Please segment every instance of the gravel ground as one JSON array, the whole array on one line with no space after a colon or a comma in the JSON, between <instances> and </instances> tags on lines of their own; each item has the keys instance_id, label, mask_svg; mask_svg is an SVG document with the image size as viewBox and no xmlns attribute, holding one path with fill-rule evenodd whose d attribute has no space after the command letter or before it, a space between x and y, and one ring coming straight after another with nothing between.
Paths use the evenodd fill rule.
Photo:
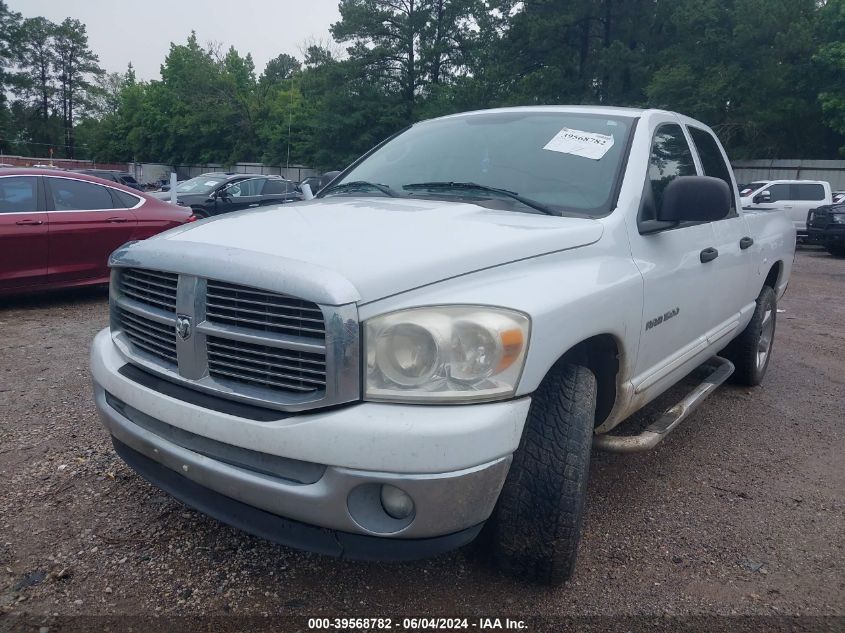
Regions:
<instances>
[{"instance_id":1,"label":"gravel ground","mask_svg":"<svg viewBox=\"0 0 845 633\"><path fill-rule=\"evenodd\" d=\"M845 261L811 248L798 253L790 288L780 307L774 355L764 385L755 389L723 387L656 449L644 455L622 456L594 452L590 477L588 509L576 576L564 587L549 589L502 576L473 548L410 565L346 562L294 551L244 534L186 508L147 484L117 459L92 403L87 354L93 335L107 323L107 296L102 289L0 301L0 628L51 616L164 614L169 615L329 616L478 615L612 616L767 615L845 616L845 305Z\"/></svg>"}]
</instances>

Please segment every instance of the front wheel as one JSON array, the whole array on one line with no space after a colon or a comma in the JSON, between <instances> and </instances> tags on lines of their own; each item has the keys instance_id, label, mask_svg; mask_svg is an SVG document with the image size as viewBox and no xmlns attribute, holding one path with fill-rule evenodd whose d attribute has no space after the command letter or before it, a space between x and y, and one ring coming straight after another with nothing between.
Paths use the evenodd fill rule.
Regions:
<instances>
[{"instance_id":1,"label":"front wheel","mask_svg":"<svg viewBox=\"0 0 845 633\"><path fill-rule=\"evenodd\" d=\"M838 257L845 257L845 245L838 244L834 245L829 243L826 247L826 250L832 255Z\"/></svg>"},{"instance_id":2,"label":"front wheel","mask_svg":"<svg viewBox=\"0 0 845 633\"><path fill-rule=\"evenodd\" d=\"M751 320L742 333L727 346L722 355L730 360L735 365L735 370L731 378L732 382L748 386L755 386L761 383L770 361L774 338L776 322L776 296L774 290L768 286L764 286L757 299L754 313Z\"/></svg>"},{"instance_id":3,"label":"front wheel","mask_svg":"<svg viewBox=\"0 0 845 633\"><path fill-rule=\"evenodd\" d=\"M573 572L583 519L590 452L593 434L596 394L596 379L590 370L582 366L569 364L555 369L545 379L533 397L524 431L489 526L489 541L495 561L500 568L515 576L547 584L558 584L568 579Z\"/></svg>"}]
</instances>

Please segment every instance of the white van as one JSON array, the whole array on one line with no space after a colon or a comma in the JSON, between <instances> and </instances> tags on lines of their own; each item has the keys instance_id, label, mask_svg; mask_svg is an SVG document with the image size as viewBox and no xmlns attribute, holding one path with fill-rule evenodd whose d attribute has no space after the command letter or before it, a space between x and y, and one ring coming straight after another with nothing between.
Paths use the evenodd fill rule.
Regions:
<instances>
[{"instance_id":1,"label":"white van","mask_svg":"<svg viewBox=\"0 0 845 633\"><path fill-rule=\"evenodd\" d=\"M770 182L762 188L741 199L741 206L766 209L784 209L791 220L799 236L806 236L807 232L806 224L808 212L814 208L832 203L832 196L830 184L825 181L795 180L778 180Z\"/></svg>"}]
</instances>

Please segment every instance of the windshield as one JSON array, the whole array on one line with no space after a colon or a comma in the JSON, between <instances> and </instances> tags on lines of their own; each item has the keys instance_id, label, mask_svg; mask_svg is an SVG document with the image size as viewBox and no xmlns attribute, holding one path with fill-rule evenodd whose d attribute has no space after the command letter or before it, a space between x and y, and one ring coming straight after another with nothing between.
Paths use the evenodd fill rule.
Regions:
<instances>
[{"instance_id":1,"label":"windshield","mask_svg":"<svg viewBox=\"0 0 845 633\"><path fill-rule=\"evenodd\" d=\"M491 199L520 211L532 211L516 198L496 194L492 189L503 190L558 213L572 212L596 216L608 213L633 122L632 118L565 112L514 111L485 113L434 120L415 125L388 142L355 167L330 189L327 195L385 195L384 191L366 184L373 183L390 187L390 193L420 197L455 198L476 200ZM466 184L483 185L474 189Z\"/></svg>"},{"instance_id":2,"label":"windshield","mask_svg":"<svg viewBox=\"0 0 845 633\"><path fill-rule=\"evenodd\" d=\"M200 176L191 179L179 184L176 189L176 193L184 193L201 194L210 192L226 180L224 178L209 176Z\"/></svg>"}]
</instances>

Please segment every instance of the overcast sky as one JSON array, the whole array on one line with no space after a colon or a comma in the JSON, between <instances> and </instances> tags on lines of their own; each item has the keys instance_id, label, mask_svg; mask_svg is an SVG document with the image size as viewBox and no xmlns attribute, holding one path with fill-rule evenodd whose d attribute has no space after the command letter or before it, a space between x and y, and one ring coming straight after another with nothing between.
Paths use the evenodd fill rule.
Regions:
<instances>
[{"instance_id":1,"label":"overcast sky","mask_svg":"<svg viewBox=\"0 0 845 633\"><path fill-rule=\"evenodd\" d=\"M6 0L9 7L27 17L43 16L57 23L68 17L78 19L86 25L91 49L99 56L101 66L109 72L125 70L131 60L139 78L147 80L160 78L160 66L168 51L171 42L184 43L191 30L195 30L201 46L211 41L234 46L241 55L252 54L258 74L262 71L268 60L283 52L302 58L301 45L308 40L330 40L329 26L338 20L337 0L142 0L135 2L108 0Z\"/></svg>"}]
</instances>

